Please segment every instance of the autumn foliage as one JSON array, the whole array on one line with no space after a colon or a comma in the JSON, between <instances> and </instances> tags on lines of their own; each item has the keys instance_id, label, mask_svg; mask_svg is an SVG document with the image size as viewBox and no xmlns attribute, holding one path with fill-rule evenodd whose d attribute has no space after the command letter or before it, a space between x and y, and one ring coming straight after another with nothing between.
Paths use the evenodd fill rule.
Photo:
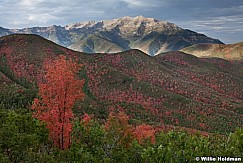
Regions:
<instances>
[{"instance_id":1,"label":"autumn foliage","mask_svg":"<svg viewBox=\"0 0 243 163\"><path fill-rule=\"evenodd\" d=\"M133 136L132 134L133 130L133 126L129 124L129 117L123 112L116 113L112 112L111 112L105 124L105 130L109 133L111 134L107 137L109 137L109 136L115 140L113 141L120 145L127 147L129 147L133 140Z\"/></svg>"},{"instance_id":2,"label":"autumn foliage","mask_svg":"<svg viewBox=\"0 0 243 163\"><path fill-rule=\"evenodd\" d=\"M84 95L82 91L84 80L80 80L75 77L77 72L81 69L82 65L79 64L71 60L67 60L64 56L60 56L50 64L45 64L46 73L44 77L44 81L38 84L39 88L39 98L35 98L32 107L35 111L33 116L46 123L48 129L50 134L49 137L54 143L54 145L61 149L66 149L70 144L70 134L72 130L72 124L70 120L74 117L73 116L72 109L76 100L83 99Z\"/></svg>"},{"instance_id":3,"label":"autumn foliage","mask_svg":"<svg viewBox=\"0 0 243 163\"><path fill-rule=\"evenodd\" d=\"M153 127L149 125L145 124L140 125L136 126L129 124L129 116L124 113L124 112L121 111L118 113L111 112L105 124L105 128L109 133L113 133L113 137L114 137L118 140L118 144L119 143L126 147L130 147L129 146L133 140L137 140L139 144L144 144L146 141L147 140L152 143L155 144L155 131Z\"/></svg>"},{"instance_id":4,"label":"autumn foliage","mask_svg":"<svg viewBox=\"0 0 243 163\"><path fill-rule=\"evenodd\" d=\"M147 140L154 144L155 144L155 131L152 126L145 124L140 125L136 126L134 131L133 133L138 142L141 144L145 143L145 140Z\"/></svg>"},{"instance_id":5,"label":"autumn foliage","mask_svg":"<svg viewBox=\"0 0 243 163\"><path fill-rule=\"evenodd\" d=\"M84 125L86 125L90 123L92 119L92 118L89 114L85 113L84 114L82 118L82 119L81 123L82 121Z\"/></svg>"}]
</instances>

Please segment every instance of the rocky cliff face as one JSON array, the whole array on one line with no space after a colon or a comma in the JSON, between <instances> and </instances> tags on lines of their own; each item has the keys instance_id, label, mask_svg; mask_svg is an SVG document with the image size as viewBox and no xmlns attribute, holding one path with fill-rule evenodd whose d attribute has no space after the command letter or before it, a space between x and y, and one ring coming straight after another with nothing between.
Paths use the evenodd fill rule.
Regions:
<instances>
[{"instance_id":1,"label":"rocky cliff face","mask_svg":"<svg viewBox=\"0 0 243 163\"><path fill-rule=\"evenodd\" d=\"M222 44L222 42L216 39L210 38L204 35L185 29L179 27L172 23L157 20L153 18L147 18L140 16L134 17L134 18L126 16L118 19L99 21L100 22L90 21L71 24L64 27L60 26L41 27L37 27L21 29L8 29L0 28L0 36L7 35L13 33L23 33L36 34L48 39L58 44L69 48L75 50L90 53L112 53L132 49L138 49L150 55L156 55L162 52L174 50L179 50L185 47L200 43L215 43Z\"/></svg>"}]
</instances>

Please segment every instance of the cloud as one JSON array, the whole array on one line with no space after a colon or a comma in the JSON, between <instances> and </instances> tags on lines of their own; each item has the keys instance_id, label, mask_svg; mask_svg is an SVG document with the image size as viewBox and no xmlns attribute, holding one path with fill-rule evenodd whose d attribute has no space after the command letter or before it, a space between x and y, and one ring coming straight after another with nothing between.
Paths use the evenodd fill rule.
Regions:
<instances>
[{"instance_id":1,"label":"cloud","mask_svg":"<svg viewBox=\"0 0 243 163\"><path fill-rule=\"evenodd\" d=\"M55 20L59 19L57 18L59 17L54 16L49 13L44 13L40 14L34 14L28 15L28 16L27 20L31 22L33 22L39 24L45 24L50 21Z\"/></svg>"},{"instance_id":2,"label":"cloud","mask_svg":"<svg viewBox=\"0 0 243 163\"><path fill-rule=\"evenodd\" d=\"M210 30L216 31L220 30L220 32L222 32L230 30L241 30L243 31L242 27L243 21L243 15L237 15L233 16L227 16L211 17L203 20L195 20L183 22L179 23L183 26L193 27L203 29L207 31Z\"/></svg>"},{"instance_id":3,"label":"cloud","mask_svg":"<svg viewBox=\"0 0 243 163\"><path fill-rule=\"evenodd\" d=\"M220 39L221 40L226 43L233 43L243 41L243 27L242 29L243 23L243 13L242 15L226 16L208 17L200 19L202 20L197 20L183 21L177 22L177 24L184 28L187 28L207 35L208 36Z\"/></svg>"},{"instance_id":4,"label":"cloud","mask_svg":"<svg viewBox=\"0 0 243 163\"><path fill-rule=\"evenodd\" d=\"M0 9L1 13L0 20L0 24L6 27L11 28L22 28L28 26L43 26L55 24L59 24L66 21L69 22L69 19L74 21L73 17L76 18L75 22L79 19L85 19L88 17L94 16L99 17L97 16L102 16L105 4L113 0L108 0L104 3L100 0L89 1L85 0L76 0L72 1L64 0L22 0L11 3L6 0L2 2L4 3L0 3Z\"/></svg>"},{"instance_id":5,"label":"cloud","mask_svg":"<svg viewBox=\"0 0 243 163\"><path fill-rule=\"evenodd\" d=\"M128 7L131 8L152 8L164 6L166 4L165 2L167 1L155 0L121 0L126 3L127 3Z\"/></svg>"},{"instance_id":6,"label":"cloud","mask_svg":"<svg viewBox=\"0 0 243 163\"><path fill-rule=\"evenodd\" d=\"M20 0L19 5L28 6L26 7L36 6L37 4L41 2L42 1L37 0L33 1L29 0Z\"/></svg>"}]
</instances>

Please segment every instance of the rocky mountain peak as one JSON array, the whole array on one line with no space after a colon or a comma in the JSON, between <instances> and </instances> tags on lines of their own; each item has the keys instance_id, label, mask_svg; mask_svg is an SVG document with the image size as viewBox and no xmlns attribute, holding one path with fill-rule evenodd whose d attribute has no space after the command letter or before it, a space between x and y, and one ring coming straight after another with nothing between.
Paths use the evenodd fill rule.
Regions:
<instances>
[{"instance_id":1,"label":"rocky mountain peak","mask_svg":"<svg viewBox=\"0 0 243 163\"><path fill-rule=\"evenodd\" d=\"M96 23L97 25L97 22L93 20L89 20L91 21L81 22L75 23L67 25L65 27L66 30L75 29L85 28L86 26L86 28L94 26Z\"/></svg>"},{"instance_id":2,"label":"rocky mountain peak","mask_svg":"<svg viewBox=\"0 0 243 163\"><path fill-rule=\"evenodd\" d=\"M138 35L142 36L148 34L153 31L155 32L168 31L172 30L173 31L177 31L181 30L181 28L172 23L170 23L166 21L162 21L152 18L148 18L141 16L139 16L133 17L126 16L118 19L108 20L103 21L103 30L111 31L112 30L116 28L120 30L118 31L125 37L131 37L138 34Z\"/></svg>"},{"instance_id":3,"label":"rocky mountain peak","mask_svg":"<svg viewBox=\"0 0 243 163\"><path fill-rule=\"evenodd\" d=\"M80 29L87 28L85 29L96 27L98 26L100 30L111 30L117 27L122 31L127 31L131 30L132 33L140 27L142 26L146 28L147 30L148 31L155 30L159 32L165 29L165 28L169 28L175 30L180 30L181 28L172 23L166 22L168 21L162 21L152 18L148 18L141 16L132 17L128 16L126 16L124 17L110 20L98 21L97 22L92 20L91 21L75 23L67 25L65 27L66 30L76 29Z\"/></svg>"}]
</instances>

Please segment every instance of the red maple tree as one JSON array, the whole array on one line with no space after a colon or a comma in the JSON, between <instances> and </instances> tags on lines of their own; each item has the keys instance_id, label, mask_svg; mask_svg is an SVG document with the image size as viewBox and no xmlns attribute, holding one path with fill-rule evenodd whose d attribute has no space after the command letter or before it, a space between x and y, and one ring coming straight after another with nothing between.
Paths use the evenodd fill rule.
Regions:
<instances>
[{"instance_id":1,"label":"red maple tree","mask_svg":"<svg viewBox=\"0 0 243 163\"><path fill-rule=\"evenodd\" d=\"M85 80L80 80L75 77L76 73L81 69L82 65L74 61L65 59L65 56L61 55L55 60L50 64L45 64L44 66L47 72L44 76L44 82L38 84L39 88L39 94L40 98L35 98L32 107L33 110L35 110L33 116L46 123L47 127L49 131L49 135L50 139L54 142L54 145L61 149L65 149L69 147L71 141L70 138L70 134L72 130L72 125L71 120L73 117L72 109L76 100L85 98L82 89Z\"/></svg>"}]
</instances>

